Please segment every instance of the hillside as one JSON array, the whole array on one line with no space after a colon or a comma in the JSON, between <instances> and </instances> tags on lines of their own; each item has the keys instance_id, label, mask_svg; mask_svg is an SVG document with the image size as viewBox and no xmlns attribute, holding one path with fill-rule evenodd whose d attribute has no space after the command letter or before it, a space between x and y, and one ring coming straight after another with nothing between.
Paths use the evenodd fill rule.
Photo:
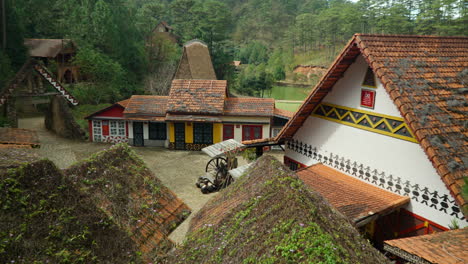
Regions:
<instances>
[{"instance_id":1,"label":"hillside","mask_svg":"<svg viewBox=\"0 0 468 264\"><path fill-rule=\"evenodd\" d=\"M345 217L331 207L329 203L316 193L308 189L296 175L271 156L263 156L257 162L242 178L210 200L192 220L188 238L185 243L168 257L164 263L386 263L385 258L364 239Z\"/></svg>"}]
</instances>

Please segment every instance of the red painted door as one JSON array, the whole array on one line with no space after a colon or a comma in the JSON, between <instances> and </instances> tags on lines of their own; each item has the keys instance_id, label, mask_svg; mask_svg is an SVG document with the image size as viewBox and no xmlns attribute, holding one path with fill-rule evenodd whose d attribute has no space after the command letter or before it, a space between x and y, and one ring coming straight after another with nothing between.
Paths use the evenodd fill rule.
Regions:
<instances>
[{"instance_id":1,"label":"red painted door","mask_svg":"<svg viewBox=\"0 0 468 264\"><path fill-rule=\"evenodd\" d=\"M109 121L107 120L103 120L102 123L102 135L104 136L108 136L109 134Z\"/></svg>"}]
</instances>

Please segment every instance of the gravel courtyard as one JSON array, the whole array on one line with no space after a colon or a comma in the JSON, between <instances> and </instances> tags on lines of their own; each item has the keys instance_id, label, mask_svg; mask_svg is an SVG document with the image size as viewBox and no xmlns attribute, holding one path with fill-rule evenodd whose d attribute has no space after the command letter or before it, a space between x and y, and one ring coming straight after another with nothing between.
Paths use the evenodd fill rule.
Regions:
<instances>
[{"instance_id":1,"label":"gravel courtyard","mask_svg":"<svg viewBox=\"0 0 468 264\"><path fill-rule=\"evenodd\" d=\"M136 152L153 172L164 184L178 195L192 210L191 216L178 227L169 237L176 243L181 243L185 237L191 219L214 194L202 194L199 189L195 186L196 179L203 174L206 165L210 158L202 152L186 151L171 151L164 148L148 147L132 147ZM91 154L111 146L108 144L95 143L64 139L45 129L43 117L31 117L19 119L19 127L36 130L40 140L41 146L39 150L39 155L52 161L60 168L67 168L72 164L91 155ZM283 152L273 152L275 157L282 161ZM242 165L246 163L241 157L238 165Z\"/></svg>"}]
</instances>

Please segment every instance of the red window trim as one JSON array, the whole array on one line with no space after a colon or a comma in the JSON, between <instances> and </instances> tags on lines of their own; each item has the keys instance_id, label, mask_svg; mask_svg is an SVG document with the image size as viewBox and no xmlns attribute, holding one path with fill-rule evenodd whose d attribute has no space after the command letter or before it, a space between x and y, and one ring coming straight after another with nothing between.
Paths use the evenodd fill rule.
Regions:
<instances>
[{"instance_id":1,"label":"red window trim","mask_svg":"<svg viewBox=\"0 0 468 264\"><path fill-rule=\"evenodd\" d=\"M254 134L254 131L253 131L255 127L259 127L260 129L260 137L259 139L263 138L263 126L261 125L242 125L242 139L243 141L248 140L253 140L256 138L251 138L247 139L245 136L244 129L245 127L249 127L251 130L251 136L255 135Z\"/></svg>"}]
</instances>

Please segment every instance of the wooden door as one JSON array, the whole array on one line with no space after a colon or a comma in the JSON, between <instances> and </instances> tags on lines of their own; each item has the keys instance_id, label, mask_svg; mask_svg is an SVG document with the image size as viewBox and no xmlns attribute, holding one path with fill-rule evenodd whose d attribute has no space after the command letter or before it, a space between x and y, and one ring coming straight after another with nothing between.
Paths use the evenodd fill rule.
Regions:
<instances>
[{"instance_id":1,"label":"wooden door","mask_svg":"<svg viewBox=\"0 0 468 264\"><path fill-rule=\"evenodd\" d=\"M175 130L175 149L180 150L185 150L185 124L183 123L176 123L174 124Z\"/></svg>"},{"instance_id":2,"label":"wooden door","mask_svg":"<svg viewBox=\"0 0 468 264\"><path fill-rule=\"evenodd\" d=\"M133 122L133 130L134 142L134 146L144 146L144 142L143 127L143 123L141 122Z\"/></svg>"}]
</instances>

